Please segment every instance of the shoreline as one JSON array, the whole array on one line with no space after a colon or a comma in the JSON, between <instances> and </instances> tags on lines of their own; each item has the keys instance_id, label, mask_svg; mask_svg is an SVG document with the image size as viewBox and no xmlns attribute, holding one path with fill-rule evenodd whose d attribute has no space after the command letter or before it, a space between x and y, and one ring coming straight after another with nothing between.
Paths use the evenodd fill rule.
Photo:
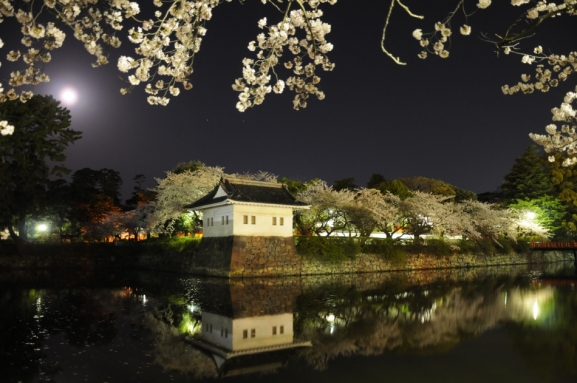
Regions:
<instances>
[{"instance_id":1,"label":"shoreline","mask_svg":"<svg viewBox=\"0 0 577 383\"><path fill-rule=\"evenodd\" d=\"M478 254L456 254L445 256L436 256L428 254L408 254L405 262L396 264L375 254L358 254L354 259L333 263L300 256L290 257L285 264L269 264L266 253L247 257L249 261L242 264L234 263L231 257L214 256L210 257L206 253L165 251L153 252L138 246L101 247L81 246L61 246L58 253L0 256L0 271L15 270L107 270L141 270L170 272L196 276L208 276L235 279L239 278L357 274L402 271L419 271L453 269L467 269L497 266L505 266L575 262L575 256L572 251L540 250L525 254L494 254L490 255Z\"/></svg>"}]
</instances>

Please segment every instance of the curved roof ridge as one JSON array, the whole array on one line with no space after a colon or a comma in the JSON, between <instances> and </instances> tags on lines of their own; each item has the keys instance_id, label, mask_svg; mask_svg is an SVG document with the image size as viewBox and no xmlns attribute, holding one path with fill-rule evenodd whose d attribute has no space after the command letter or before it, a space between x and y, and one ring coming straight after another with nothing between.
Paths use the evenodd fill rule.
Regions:
<instances>
[{"instance_id":1,"label":"curved roof ridge","mask_svg":"<svg viewBox=\"0 0 577 383\"><path fill-rule=\"evenodd\" d=\"M276 182L264 181L249 180L249 179L240 178L224 175L226 176L222 176L223 181L227 181L232 184L239 184L259 186L270 187L275 187L282 188L284 184Z\"/></svg>"}]
</instances>

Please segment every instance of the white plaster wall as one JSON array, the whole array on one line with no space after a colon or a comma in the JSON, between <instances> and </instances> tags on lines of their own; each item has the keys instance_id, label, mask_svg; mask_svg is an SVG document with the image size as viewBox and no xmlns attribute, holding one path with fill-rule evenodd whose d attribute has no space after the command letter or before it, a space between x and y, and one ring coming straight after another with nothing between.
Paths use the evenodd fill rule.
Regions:
<instances>
[{"instance_id":1,"label":"white plaster wall","mask_svg":"<svg viewBox=\"0 0 577 383\"><path fill-rule=\"evenodd\" d=\"M202 313L202 339L208 342L231 351L235 351L293 343L293 315L292 313L233 319L223 316L206 312ZM228 329L228 337L221 336L221 329ZM207 330L212 323L212 332ZM276 327L276 334L273 334L273 327ZM283 333L279 333L282 325ZM244 339L244 331L248 333ZM254 330L254 337L252 337L252 330Z\"/></svg>"},{"instance_id":2,"label":"white plaster wall","mask_svg":"<svg viewBox=\"0 0 577 383\"><path fill-rule=\"evenodd\" d=\"M293 217L292 208L288 207L267 207L244 205L234 205L234 216L233 235L250 236L268 236L289 237L293 237ZM243 217L248 215L248 224L244 224ZM251 224L251 217L255 215L256 224ZM272 224L272 217L276 217L277 221L276 225ZM284 224L280 226L280 217L284 218Z\"/></svg>"},{"instance_id":3,"label":"white plaster wall","mask_svg":"<svg viewBox=\"0 0 577 383\"><path fill-rule=\"evenodd\" d=\"M233 211L233 205L225 205L217 207L211 208L203 210L203 237L224 237L233 235L234 216ZM228 226L225 219L225 225L222 224L222 217L228 216ZM208 227L209 218L213 218L214 225Z\"/></svg>"},{"instance_id":4,"label":"white plaster wall","mask_svg":"<svg viewBox=\"0 0 577 383\"><path fill-rule=\"evenodd\" d=\"M203 311L201 320L202 324L202 339L215 345L228 350L232 350L233 332L233 319L220 315L204 312ZM221 335L221 330L228 330L228 336ZM210 331L210 327L212 324L212 331Z\"/></svg>"},{"instance_id":5,"label":"white plaster wall","mask_svg":"<svg viewBox=\"0 0 577 383\"><path fill-rule=\"evenodd\" d=\"M293 215L292 208L288 207L267 207L247 205L231 205L233 204L203 209L203 237L224 237L233 235L250 236L268 236L289 237L293 237ZM229 216L228 224L222 224L222 217ZM244 218L245 214L248 218L248 223L244 225ZM214 224L209 227L208 223L211 217ZM279 224L281 216L284 220L283 226ZM251 224L253 215L255 218L255 224ZM276 217L276 225L273 225L273 217Z\"/></svg>"}]
</instances>

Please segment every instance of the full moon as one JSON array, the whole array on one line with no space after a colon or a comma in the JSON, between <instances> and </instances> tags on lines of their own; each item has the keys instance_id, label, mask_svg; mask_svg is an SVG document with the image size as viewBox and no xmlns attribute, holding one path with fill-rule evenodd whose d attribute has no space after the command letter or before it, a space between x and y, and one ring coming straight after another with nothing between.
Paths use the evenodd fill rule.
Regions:
<instances>
[{"instance_id":1,"label":"full moon","mask_svg":"<svg viewBox=\"0 0 577 383\"><path fill-rule=\"evenodd\" d=\"M78 99L78 93L75 89L68 87L64 89L63 89L60 94L61 99L64 104L72 106L72 105L77 104L76 103Z\"/></svg>"}]
</instances>

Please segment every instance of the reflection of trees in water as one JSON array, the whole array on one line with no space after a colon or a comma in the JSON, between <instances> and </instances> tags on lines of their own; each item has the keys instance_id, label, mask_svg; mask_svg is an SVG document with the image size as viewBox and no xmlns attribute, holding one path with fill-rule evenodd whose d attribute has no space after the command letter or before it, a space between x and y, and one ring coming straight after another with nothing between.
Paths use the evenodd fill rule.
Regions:
<instances>
[{"instance_id":1,"label":"reflection of trees in water","mask_svg":"<svg viewBox=\"0 0 577 383\"><path fill-rule=\"evenodd\" d=\"M553 381L555 376L561 373L577 375L577 295L574 290L567 288L558 288L555 294L554 307L542 307L541 318L531 321L509 321L505 326L514 346L527 361L529 366L545 381Z\"/></svg>"},{"instance_id":2,"label":"reflection of trees in water","mask_svg":"<svg viewBox=\"0 0 577 383\"><path fill-rule=\"evenodd\" d=\"M312 341L314 347L303 352L303 356L317 368L324 369L328 361L338 356L345 356L354 354L365 355L377 355L385 352L408 353L435 353L452 347L466 338L480 333L497 322L499 315L485 307L487 303L484 296L465 299L460 295L460 289L455 289L443 294L430 291L418 291L393 294L376 294L365 297L353 307L334 307L332 313L335 317L334 321L323 320L309 321L303 328L302 336Z\"/></svg>"},{"instance_id":3,"label":"reflection of trees in water","mask_svg":"<svg viewBox=\"0 0 577 383\"><path fill-rule=\"evenodd\" d=\"M538 306L542 306L553 299L553 290L549 288L536 290L493 286L490 290L482 289L475 294L473 289L463 287L399 292L384 291L365 294L352 290L344 291L326 291L315 296L299 297L299 309L295 316L301 338L313 341L313 348L304 351L300 354L311 364L320 369L326 368L328 361L339 356L354 355L378 355L386 352L420 354L432 354L446 351L466 339L477 336L504 321L533 321Z\"/></svg>"},{"instance_id":4,"label":"reflection of trees in water","mask_svg":"<svg viewBox=\"0 0 577 383\"><path fill-rule=\"evenodd\" d=\"M155 361L157 363L167 370L173 370L190 375L196 379L208 377L215 377L218 375L215 363L209 356L194 348L183 340L185 336L176 326L180 325L175 320L175 313L170 305L160 307L154 308L145 314L144 321L145 326L152 331L154 337Z\"/></svg>"}]
</instances>

